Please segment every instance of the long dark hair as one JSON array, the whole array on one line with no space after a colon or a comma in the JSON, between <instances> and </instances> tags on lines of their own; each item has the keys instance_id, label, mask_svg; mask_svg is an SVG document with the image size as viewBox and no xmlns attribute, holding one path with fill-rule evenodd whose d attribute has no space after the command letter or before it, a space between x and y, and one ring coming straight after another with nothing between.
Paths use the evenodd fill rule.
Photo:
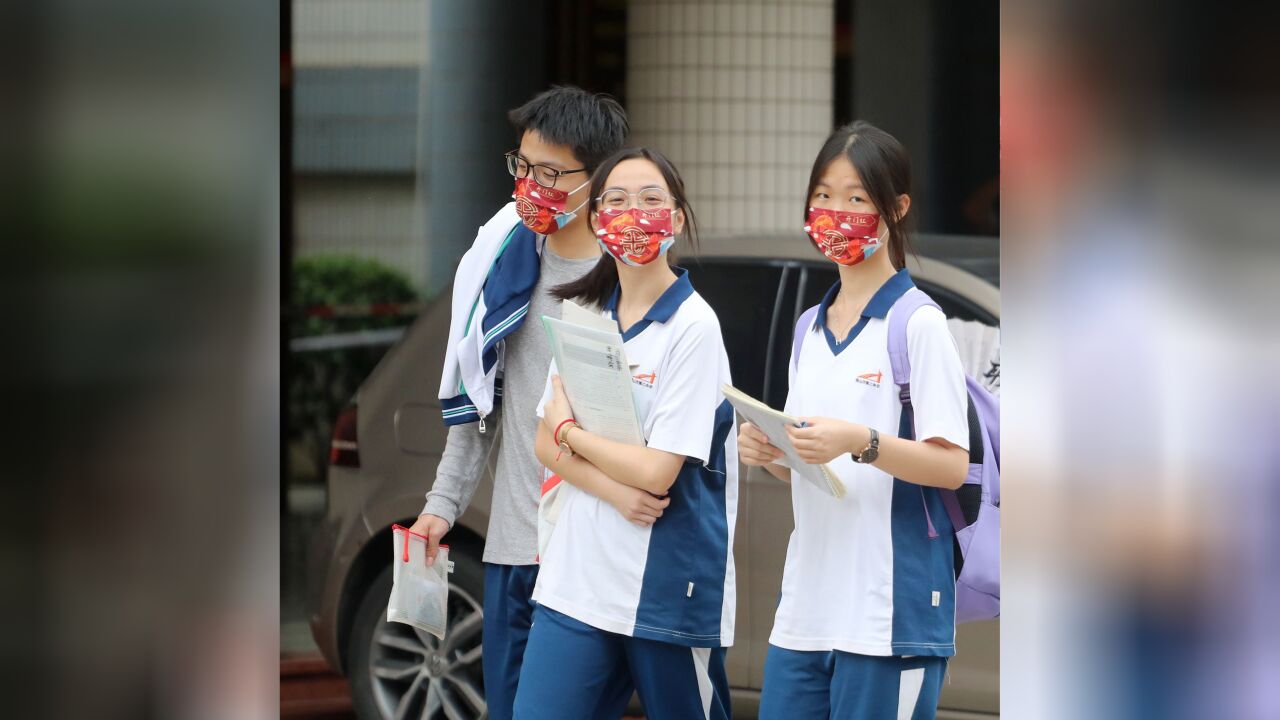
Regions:
<instances>
[{"instance_id":1,"label":"long dark hair","mask_svg":"<svg viewBox=\"0 0 1280 720\"><path fill-rule=\"evenodd\" d=\"M669 159L659 151L646 147L629 147L618 151L601 162L592 175L589 187L588 228L595 232L594 221L591 214L598 209L599 200L610 174L617 165L624 161L634 159L644 159L654 164L660 171L669 189L676 210L680 210L685 218L681 234L696 252L697 246L696 221L685 191L684 184L679 173ZM588 273L579 279L553 288L551 294L562 300L583 300L597 306L603 306L618 285L617 261L606 252ZM673 265L675 261L675 251L668 251L667 262Z\"/></svg>"},{"instance_id":2,"label":"long dark hair","mask_svg":"<svg viewBox=\"0 0 1280 720\"><path fill-rule=\"evenodd\" d=\"M895 137L870 123L859 120L839 128L828 137L814 162L805 199L805 221L815 188L830 163L843 154L850 162L858 174L865 192L885 222L889 235L887 243L891 261L895 269L905 268L907 252L914 254L910 236L908 218L900 214L898 208L898 196L911 194L911 173L909 157L905 148Z\"/></svg>"}]
</instances>

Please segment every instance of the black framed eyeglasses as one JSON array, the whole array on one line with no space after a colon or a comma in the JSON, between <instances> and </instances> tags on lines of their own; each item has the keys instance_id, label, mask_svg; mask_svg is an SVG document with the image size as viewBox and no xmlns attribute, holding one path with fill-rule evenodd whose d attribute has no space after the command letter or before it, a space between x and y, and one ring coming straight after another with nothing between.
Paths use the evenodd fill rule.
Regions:
<instances>
[{"instance_id":1,"label":"black framed eyeglasses","mask_svg":"<svg viewBox=\"0 0 1280 720\"><path fill-rule=\"evenodd\" d=\"M527 177L532 173L533 177L538 184L544 187L553 188L561 176L585 172L586 167L573 170L560 170L544 165L530 163L519 155L518 151L510 151L504 155L506 160L509 173L517 179Z\"/></svg>"}]
</instances>

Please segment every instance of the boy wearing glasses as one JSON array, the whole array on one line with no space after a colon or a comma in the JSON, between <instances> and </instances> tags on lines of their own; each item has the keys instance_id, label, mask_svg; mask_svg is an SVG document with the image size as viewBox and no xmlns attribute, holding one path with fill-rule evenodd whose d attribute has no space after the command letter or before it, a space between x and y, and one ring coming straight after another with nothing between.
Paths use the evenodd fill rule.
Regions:
<instances>
[{"instance_id":1,"label":"boy wearing glasses","mask_svg":"<svg viewBox=\"0 0 1280 720\"><path fill-rule=\"evenodd\" d=\"M585 219L588 180L596 165L623 146L629 128L625 111L613 98L566 85L547 90L508 114L519 136L519 148L506 154L506 165L515 182L514 199L481 228L474 245L459 263L453 290L453 314L440 393L445 422L450 426L445 449L425 506L411 530L427 537L429 562L433 562L441 538L466 509L480 481L482 468L501 422L502 435L483 561L485 565L483 665L488 716L496 720L510 718L533 609L530 601L537 574L537 513L542 473L533 449L538 419L536 412L551 360L546 336L537 322L524 322L526 317L560 317L560 304L550 289L578 279L595 266L601 250Z\"/></svg>"}]
</instances>

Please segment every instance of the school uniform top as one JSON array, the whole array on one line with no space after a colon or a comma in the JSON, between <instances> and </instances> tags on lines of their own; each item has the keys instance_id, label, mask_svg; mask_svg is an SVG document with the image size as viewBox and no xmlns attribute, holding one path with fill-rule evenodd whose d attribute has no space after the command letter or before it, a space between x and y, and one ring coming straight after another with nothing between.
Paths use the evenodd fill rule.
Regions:
<instances>
[{"instance_id":1,"label":"school uniform top","mask_svg":"<svg viewBox=\"0 0 1280 720\"><path fill-rule=\"evenodd\" d=\"M593 627L610 632L693 647L718 647L732 645L736 599L732 545L737 503L737 453L733 411L720 388L732 380L716 314L692 288L685 270L677 268L678 277L640 321L623 333L625 354L632 367L634 397L647 446L687 457L668 493L672 501L655 524L645 529L628 522L608 503L565 483L560 491L568 493L542 560L533 600ZM616 320L617 291L601 310L604 316ZM551 395L549 382L543 404Z\"/></svg>"},{"instance_id":2,"label":"school uniform top","mask_svg":"<svg viewBox=\"0 0 1280 720\"><path fill-rule=\"evenodd\" d=\"M847 453L829 463L849 492L838 501L803 481L791 482L795 527L789 541L781 597L769 643L785 649L803 651L839 651L878 656L901 655L949 656L954 654L954 597L953 530L937 490L898 480L874 466L855 463ZM968 448L967 395L960 358L942 312L929 306L914 313L906 327L914 421L903 409L892 375L887 345L888 318L896 300L914 285L904 268L877 290L846 339L838 344L826 325L827 310L839 291L839 281L826 294L797 358L792 358L789 395L784 409L792 415L836 418L873 427L882 434L921 439L942 438L962 448ZM930 519L939 536L929 539Z\"/></svg>"}]
</instances>

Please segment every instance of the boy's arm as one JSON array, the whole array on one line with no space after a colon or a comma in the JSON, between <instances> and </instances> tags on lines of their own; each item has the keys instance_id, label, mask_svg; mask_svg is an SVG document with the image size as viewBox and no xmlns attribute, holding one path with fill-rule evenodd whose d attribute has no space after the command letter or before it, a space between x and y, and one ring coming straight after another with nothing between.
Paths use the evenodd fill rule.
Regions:
<instances>
[{"instance_id":1,"label":"boy's arm","mask_svg":"<svg viewBox=\"0 0 1280 720\"><path fill-rule=\"evenodd\" d=\"M488 418L492 418L489 432L480 434L477 423L460 424L450 427L435 480L427 496L427 502L421 514L431 514L442 518L452 527L458 517L465 512L481 480L484 464L492 449L496 430L500 425L500 409L496 409Z\"/></svg>"}]
</instances>

